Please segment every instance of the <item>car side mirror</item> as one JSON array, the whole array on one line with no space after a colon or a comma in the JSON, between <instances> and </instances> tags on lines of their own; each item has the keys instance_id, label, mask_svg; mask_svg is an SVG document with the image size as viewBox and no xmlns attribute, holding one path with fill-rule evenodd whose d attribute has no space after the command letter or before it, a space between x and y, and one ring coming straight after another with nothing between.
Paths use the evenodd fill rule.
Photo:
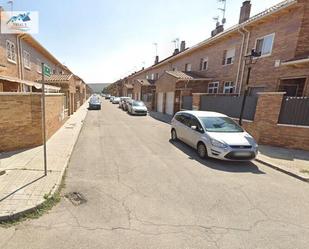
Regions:
<instances>
[{"instance_id":1,"label":"car side mirror","mask_svg":"<svg viewBox=\"0 0 309 249\"><path fill-rule=\"evenodd\" d=\"M192 131L193 130L197 130L197 126L191 126Z\"/></svg>"}]
</instances>

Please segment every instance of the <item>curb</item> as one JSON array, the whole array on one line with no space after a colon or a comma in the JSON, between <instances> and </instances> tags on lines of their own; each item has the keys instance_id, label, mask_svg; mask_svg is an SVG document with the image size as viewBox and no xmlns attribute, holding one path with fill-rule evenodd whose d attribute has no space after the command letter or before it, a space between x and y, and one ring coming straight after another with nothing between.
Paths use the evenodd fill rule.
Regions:
<instances>
[{"instance_id":1,"label":"curb","mask_svg":"<svg viewBox=\"0 0 309 249\"><path fill-rule=\"evenodd\" d=\"M76 138L73 145L71 149L70 155L67 159L62 170L61 169L61 174L57 181L54 185L50 191L50 197L54 197L57 192L58 192L65 173L71 158L72 153L75 147L83 127L83 124L82 124L76 136ZM31 213L40 208L44 205L47 200L43 200L42 202L33 207L26 209L22 211L3 216L0 216L0 222L13 221L15 221ZM80 122L83 123L87 116L88 112L88 109L85 116Z\"/></svg>"},{"instance_id":2,"label":"curb","mask_svg":"<svg viewBox=\"0 0 309 249\"><path fill-rule=\"evenodd\" d=\"M309 183L309 176L308 178L300 176L301 175L296 174L284 169L274 165L262 160L256 158L255 161L256 161L263 164L276 170L288 175L304 182Z\"/></svg>"}]
</instances>

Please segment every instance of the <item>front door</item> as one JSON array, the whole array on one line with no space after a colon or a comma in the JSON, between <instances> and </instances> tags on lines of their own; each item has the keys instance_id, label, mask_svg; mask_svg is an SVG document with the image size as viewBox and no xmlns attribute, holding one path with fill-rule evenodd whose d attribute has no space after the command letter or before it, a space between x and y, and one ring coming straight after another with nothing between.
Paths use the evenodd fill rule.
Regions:
<instances>
[{"instance_id":1,"label":"front door","mask_svg":"<svg viewBox=\"0 0 309 249\"><path fill-rule=\"evenodd\" d=\"M163 92L159 92L157 95L157 112L161 112L162 114L163 110Z\"/></svg>"},{"instance_id":2,"label":"front door","mask_svg":"<svg viewBox=\"0 0 309 249\"><path fill-rule=\"evenodd\" d=\"M170 115L173 115L174 113L174 102L175 92L167 92L166 95L166 113Z\"/></svg>"}]
</instances>

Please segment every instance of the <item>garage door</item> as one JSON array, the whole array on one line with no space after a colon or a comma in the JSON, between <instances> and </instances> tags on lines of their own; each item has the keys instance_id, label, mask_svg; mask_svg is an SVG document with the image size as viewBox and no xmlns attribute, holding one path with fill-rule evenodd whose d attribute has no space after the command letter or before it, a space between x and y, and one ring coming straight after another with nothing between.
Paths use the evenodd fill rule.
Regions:
<instances>
[{"instance_id":1,"label":"garage door","mask_svg":"<svg viewBox=\"0 0 309 249\"><path fill-rule=\"evenodd\" d=\"M167 92L166 95L166 113L172 115L174 114L174 99L175 93L173 92Z\"/></svg>"},{"instance_id":2,"label":"garage door","mask_svg":"<svg viewBox=\"0 0 309 249\"><path fill-rule=\"evenodd\" d=\"M157 96L157 112L161 112L162 114L163 110L163 93L158 93Z\"/></svg>"}]
</instances>

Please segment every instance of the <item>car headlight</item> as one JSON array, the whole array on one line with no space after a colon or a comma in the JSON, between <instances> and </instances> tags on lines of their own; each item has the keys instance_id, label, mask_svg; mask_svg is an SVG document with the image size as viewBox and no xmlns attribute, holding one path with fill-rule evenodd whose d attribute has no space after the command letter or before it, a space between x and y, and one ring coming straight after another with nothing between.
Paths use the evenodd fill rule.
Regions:
<instances>
[{"instance_id":1,"label":"car headlight","mask_svg":"<svg viewBox=\"0 0 309 249\"><path fill-rule=\"evenodd\" d=\"M211 144L216 147L219 148L226 148L227 146L227 144L221 142L214 139L211 139Z\"/></svg>"}]
</instances>

